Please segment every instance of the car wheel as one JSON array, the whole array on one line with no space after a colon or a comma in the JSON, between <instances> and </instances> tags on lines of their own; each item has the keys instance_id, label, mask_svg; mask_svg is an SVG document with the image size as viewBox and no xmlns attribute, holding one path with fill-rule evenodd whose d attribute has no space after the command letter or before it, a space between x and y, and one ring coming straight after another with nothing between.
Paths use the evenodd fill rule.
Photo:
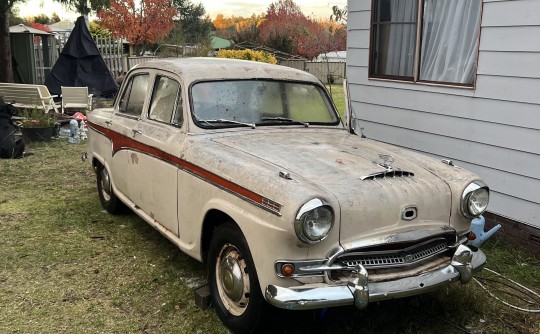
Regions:
<instances>
[{"instance_id":1,"label":"car wheel","mask_svg":"<svg viewBox=\"0 0 540 334\"><path fill-rule=\"evenodd\" d=\"M119 213L123 211L125 207L115 194L113 190L109 173L106 167L99 165L96 171L97 177L97 186L101 204L104 209L108 212L112 214Z\"/></svg>"},{"instance_id":2,"label":"car wheel","mask_svg":"<svg viewBox=\"0 0 540 334\"><path fill-rule=\"evenodd\" d=\"M208 258L209 282L213 305L221 321L235 333L251 333L255 330L260 319L264 305L264 300L261 293L257 276L251 255L243 234L238 227L232 224L226 224L218 227L215 231L210 245Z\"/></svg>"}]
</instances>

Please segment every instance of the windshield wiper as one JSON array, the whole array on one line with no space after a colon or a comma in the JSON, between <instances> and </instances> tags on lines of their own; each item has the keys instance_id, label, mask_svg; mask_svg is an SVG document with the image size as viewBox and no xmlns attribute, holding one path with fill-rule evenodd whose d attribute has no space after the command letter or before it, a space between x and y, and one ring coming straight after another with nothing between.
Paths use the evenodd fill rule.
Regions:
<instances>
[{"instance_id":1,"label":"windshield wiper","mask_svg":"<svg viewBox=\"0 0 540 334\"><path fill-rule=\"evenodd\" d=\"M245 126L252 127L250 128L255 129L256 127L256 125L252 123L241 122L233 120L223 119L207 119L209 120L203 119L197 119L197 121L208 124L208 125L215 126L215 125L211 123L227 123Z\"/></svg>"},{"instance_id":2,"label":"windshield wiper","mask_svg":"<svg viewBox=\"0 0 540 334\"><path fill-rule=\"evenodd\" d=\"M282 117L265 117L261 118L261 121L270 121L287 122L293 124L300 124L306 126L304 127L309 127L309 123Z\"/></svg>"}]
</instances>

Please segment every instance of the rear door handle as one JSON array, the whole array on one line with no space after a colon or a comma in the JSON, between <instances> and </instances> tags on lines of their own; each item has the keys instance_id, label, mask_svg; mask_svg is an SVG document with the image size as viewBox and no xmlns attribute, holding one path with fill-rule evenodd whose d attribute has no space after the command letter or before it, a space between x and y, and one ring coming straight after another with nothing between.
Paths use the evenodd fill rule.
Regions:
<instances>
[{"instance_id":1,"label":"rear door handle","mask_svg":"<svg viewBox=\"0 0 540 334\"><path fill-rule=\"evenodd\" d=\"M136 135L141 135L142 133L141 131L136 129L132 129L133 134L134 138Z\"/></svg>"},{"instance_id":2,"label":"rear door handle","mask_svg":"<svg viewBox=\"0 0 540 334\"><path fill-rule=\"evenodd\" d=\"M108 124L106 125L111 126L112 125L112 121L107 120L106 122L105 120L105 124Z\"/></svg>"}]
</instances>

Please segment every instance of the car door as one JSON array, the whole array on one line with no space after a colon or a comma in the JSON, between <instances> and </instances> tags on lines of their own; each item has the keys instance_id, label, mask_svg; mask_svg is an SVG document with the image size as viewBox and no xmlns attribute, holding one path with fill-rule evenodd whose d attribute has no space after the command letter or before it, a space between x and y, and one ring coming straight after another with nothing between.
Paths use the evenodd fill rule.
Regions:
<instances>
[{"instance_id":1,"label":"car door","mask_svg":"<svg viewBox=\"0 0 540 334\"><path fill-rule=\"evenodd\" d=\"M136 164L132 165L129 171L130 182L128 186L131 200L147 214L156 221L174 234L178 236L177 203L177 187L178 157L184 141L186 133L183 120L182 98L180 81L171 74L157 71L153 79L152 90L147 110L137 125L134 138L139 144L139 152L135 152Z\"/></svg>"},{"instance_id":2,"label":"car door","mask_svg":"<svg viewBox=\"0 0 540 334\"><path fill-rule=\"evenodd\" d=\"M110 119L106 122L106 126L116 133L112 139L113 152L111 163L109 167L112 177L113 182L117 192L125 196L130 200L133 200L129 190L130 177L128 171L136 162L136 153L137 148L133 141L137 133L138 123L145 108L149 87L150 74L146 71L138 71L130 74L123 86Z\"/></svg>"}]
</instances>

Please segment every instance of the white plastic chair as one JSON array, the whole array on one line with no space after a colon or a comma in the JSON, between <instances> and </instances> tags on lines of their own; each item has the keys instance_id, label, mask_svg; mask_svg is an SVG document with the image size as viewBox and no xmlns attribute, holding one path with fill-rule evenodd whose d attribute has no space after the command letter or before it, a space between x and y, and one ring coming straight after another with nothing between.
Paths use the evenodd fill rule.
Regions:
<instances>
[{"instance_id":1,"label":"white plastic chair","mask_svg":"<svg viewBox=\"0 0 540 334\"><path fill-rule=\"evenodd\" d=\"M88 87L69 87L61 86L62 95L61 96L62 100L61 105L62 113L64 113L66 109L72 108L73 109L78 109L91 110L92 106L92 98L93 94L88 94Z\"/></svg>"}]
</instances>

